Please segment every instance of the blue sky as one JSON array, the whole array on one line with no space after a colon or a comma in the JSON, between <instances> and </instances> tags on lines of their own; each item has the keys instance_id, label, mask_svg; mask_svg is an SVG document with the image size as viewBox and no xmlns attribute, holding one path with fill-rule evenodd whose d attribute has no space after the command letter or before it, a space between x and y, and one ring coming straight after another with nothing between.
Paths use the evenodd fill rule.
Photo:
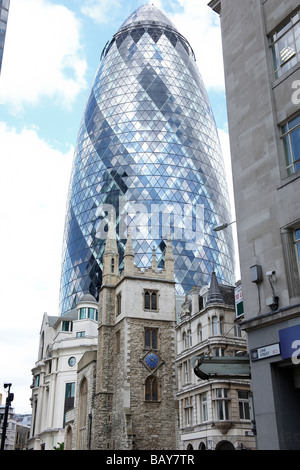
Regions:
<instances>
[{"instance_id":1,"label":"blue sky","mask_svg":"<svg viewBox=\"0 0 300 470\"><path fill-rule=\"evenodd\" d=\"M59 315L59 287L65 208L74 147L86 100L98 66L103 48L130 13L148 1L138 0L11 0L4 54L0 82L0 235L1 285L0 370L0 393L4 394L3 382L11 382L15 398L13 405L17 413L30 413L31 371L37 358L40 328L44 311L51 315ZM208 0L152 0L153 4L164 11L177 28L189 41L196 55L197 63L205 83L216 119L226 167L230 178L229 148L220 26L218 16L207 6Z\"/></svg>"}]
</instances>

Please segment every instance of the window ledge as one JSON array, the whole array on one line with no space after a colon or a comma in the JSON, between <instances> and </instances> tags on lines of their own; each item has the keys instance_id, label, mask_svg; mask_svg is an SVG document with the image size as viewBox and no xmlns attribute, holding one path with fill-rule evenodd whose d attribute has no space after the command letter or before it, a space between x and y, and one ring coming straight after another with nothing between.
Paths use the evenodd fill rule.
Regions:
<instances>
[{"instance_id":1,"label":"window ledge","mask_svg":"<svg viewBox=\"0 0 300 470\"><path fill-rule=\"evenodd\" d=\"M277 190L279 190L292 183L300 178L300 172L296 172L295 174L288 176L285 178L285 182L278 187Z\"/></svg>"},{"instance_id":2,"label":"window ledge","mask_svg":"<svg viewBox=\"0 0 300 470\"><path fill-rule=\"evenodd\" d=\"M298 61L297 63L286 72L278 78L273 80L273 89L274 89L278 86L284 81L291 75L298 71L298 70L300 67L300 65Z\"/></svg>"}]
</instances>

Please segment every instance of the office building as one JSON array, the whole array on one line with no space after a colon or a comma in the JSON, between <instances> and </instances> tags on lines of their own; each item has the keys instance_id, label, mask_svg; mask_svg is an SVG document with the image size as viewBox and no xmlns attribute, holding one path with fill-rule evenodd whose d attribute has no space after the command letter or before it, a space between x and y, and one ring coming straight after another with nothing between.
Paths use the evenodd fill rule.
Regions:
<instances>
[{"instance_id":1,"label":"office building","mask_svg":"<svg viewBox=\"0 0 300 470\"><path fill-rule=\"evenodd\" d=\"M102 261L107 233L109 214L113 208L117 229L117 240L121 270L128 226L130 230L137 266L146 268L151 262L153 245L156 252L159 267L163 266L166 245L165 241L169 232L174 252L176 293L182 295L194 285L207 284L213 265L219 281L232 284L234 280L233 242L230 230L217 233L212 228L231 219L223 159L214 118L204 84L196 64L192 47L162 12L152 5L145 5L133 12L103 49L99 66L86 105L78 135L69 190L65 227L61 282L61 315L65 314L75 306L81 295L89 293L97 299L102 280Z\"/></svg>"},{"instance_id":2,"label":"office building","mask_svg":"<svg viewBox=\"0 0 300 470\"><path fill-rule=\"evenodd\" d=\"M300 449L300 371L299 367L300 321L300 86L299 78L300 64L300 5L298 0L255 0L213 0L209 4L220 16L221 24L234 188L245 321L243 327L247 333L251 365L251 389L253 393L258 450L282 449Z\"/></svg>"}]
</instances>

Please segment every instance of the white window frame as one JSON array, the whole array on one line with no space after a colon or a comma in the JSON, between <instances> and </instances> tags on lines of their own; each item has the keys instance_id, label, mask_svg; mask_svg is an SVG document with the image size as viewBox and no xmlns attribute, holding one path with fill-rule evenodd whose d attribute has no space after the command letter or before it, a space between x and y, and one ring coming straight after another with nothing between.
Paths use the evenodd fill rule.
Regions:
<instances>
[{"instance_id":1,"label":"white window frame","mask_svg":"<svg viewBox=\"0 0 300 470\"><path fill-rule=\"evenodd\" d=\"M229 406L230 400L228 395L228 391L230 391L226 388L216 388L214 391L215 396L214 397L215 410L216 418L217 421L228 421L229 419L230 413Z\"/></svg>"},{"instance_id":2,"label":"white window frame","mask_svg":"<svg viewBox=\"0 0 300 470\"><path fill-rule=\"evenodd\" d=\"M238 398L239 412L239 416L240 420L247 421L251 420L250 419L250 408L249 391L245 390L238 390ZM242 397L241 398L240 393L245 393L247 394L247 398Z\"/></svg>"},{"instance_id":3,"label":"white window frame","mask_svg":"<svg viewBox=\"0 0 300 470\"><path fill-rule=\"evenodd\" d=\"M208 421L208 403L207 392L204 392L200 394L200 402L201 422L203 422L203 423Z\"/></svg>"}]
</instances>

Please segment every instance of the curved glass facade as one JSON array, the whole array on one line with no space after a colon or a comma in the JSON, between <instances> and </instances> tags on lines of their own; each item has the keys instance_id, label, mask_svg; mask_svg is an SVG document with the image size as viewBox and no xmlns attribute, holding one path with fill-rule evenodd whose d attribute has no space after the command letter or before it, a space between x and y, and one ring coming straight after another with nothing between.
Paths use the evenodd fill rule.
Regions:
<instances>
[{"instance_id":1,"label":"curved glass facade","mask_svg":"<svg viewBox=\"0 0 300 470\"><path fill-rule=\"evenodd\" d=\"M96 299L101 285L102 259L111 209L115 214L119 255L122 260L129 225L137 265L144 268L150 264L154 245L159 267L163 266L165 243L168 232L171 238L175 261L176 293L184 294L194 285L208 284L213 266L219 282L234 283L232 231L214 232L212 227L231 220L223 160L213 115L202 79L197 67L192 49L187 41L175 28L164 14L154 6L147 5L139 8L126 20L102 52L101 61L84 112L78 136L70 184L65 227L61 284L61 313L63 314L73 307L83 293L91 293Z\"/></svg>"}]
</instances>

